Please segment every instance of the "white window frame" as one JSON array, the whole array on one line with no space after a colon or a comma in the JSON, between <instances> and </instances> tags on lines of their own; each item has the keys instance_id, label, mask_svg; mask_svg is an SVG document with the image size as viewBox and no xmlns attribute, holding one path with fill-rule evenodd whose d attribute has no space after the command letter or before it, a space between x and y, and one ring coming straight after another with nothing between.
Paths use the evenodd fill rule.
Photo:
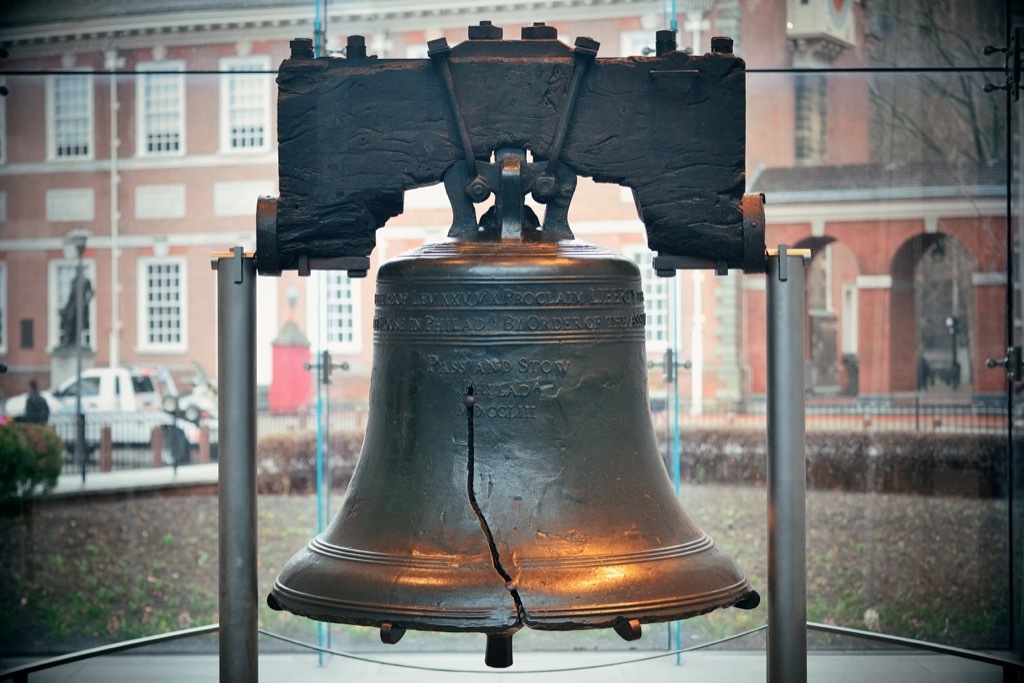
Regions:
<instances>
[{"instance_id":1,"label":"white window frame","mask_svg":"<svg viewBox=\"0 0 1024 683\"><path fill-rule=\"evenodd\" d=\"M95 136L94 79L91 71L83 71L79 74L57 74L48 76L46 84L46 116L47 138L47 158L51 161L83 161L92 160L95 155ZM85 108L87 113L85 145L87 146L87 153L66 156L58 155L58 144L57 135L58 119L56 110L57 88L59 82L64 79L84 79L87 84Z\"/></svg>"},{"instance_id":2,"label":"white window frame","mask_svg":"<svg viewBox=\"0 0 1024 683\"><path fill-rule=\"evenodd\" d=\"M48 271L47 346L50 352L60 345L60 309L68 301L77 266L77 259L56 259L49 262ZM94 259L82 259L83 274L92 283L93 295L88 304L89 327L85 330L85 347L96 352L97 327L96 308L96 266Z\"/></svg>"},{"instance_id":3,"label":"white window frame","mask_svg":"<svg viewBox=\"0 0 1024 683\"><path fill-rule=\"evenodd\" d=\"M136 350L140 353L163 353L168 354L185 353L188 349L188 280L187 259L179 256L167 257L140 257L137 262L137 281L136 291L137 299ZM150 269L154 266L177 266L179 286L175 294L177 300L167 302L165 306L172 308L176 306L179 326L179 339L170 341L159 341L152 338L150 327L152 316L151 306L155 303L150 301Z\"/></svg>"},{"instance_id":4,"label":"white window frame","mask_svg":"<svg viewBox=\"0 0 1024 683\"><path fill-rule=\"evenodd\" d=\"M182 60L140 63L136 70L140 72L136 77L136 157L177 157L184 156L186 152L186 91L184 74L162 73L151 74L146 72L184 72L185 64ZM177 117L178 150L150 150L148 137L151 132L150 116L159 113ZM176 101L167 103L165 109L158 112L153 110L153 102L147 96L147 84L155 79L159 79L165 82L176 95Z\"/></svg>"},{"instance_id":5,"label":"white window frame","mask_svg":"<svg viewBox=\"0 0 1024 683\"><path fill-rule=\"evenodd\" d=\"M333 354L355 354L361 352L363 347L362 290L362 279L349 277L345 271L320 271L318 277L310 279L311 290L306 298L309 305L307 318L312 321L313 335L318 348L327 350ZM345 315L349 322L347 333L338 338L335 322L338 312L332 311L332 307L347 304L351 307ZM344 294L343 300L339 300L338 294Z\"/></svg>"},{"instance_id":6,"label":"white window frame","mask_svg":"<svg viewBox=\"0 0 1024 683\"><path fill-rule=\"evenodd\" d=\"M646 347L649 352L662 352L673 345L673 325L677 323L678 316L672 314L672 287L678 287L678 277L665 278L657 276L653 266L653 253L641 245L626 248L626 255L639 267L644 295L644 307L646 316L645 333Z\"/></svg>"},{"instance_id":7,"label":"white window frame","mask_svg":"<svg viewBox=\"0 0 1024 683\"><path fill-rule=\"evenodd\" d=\"M642 30L631 30L619 32L619 57L640 56L653 56L655 48L654 31ZM652 51L646 55L643 54L643 48L647 48Z\"/></svg>"},{"instance_id":8,"label":"white window frame","mask_svg":"<svg viewBox=\"0 0 1024 683\"><path fill-rule=\"evenodd\" d=\"M232 91L239 76L235 73L223 73L220 78L220 148L223 153L248 153L269 151L271 144L271 92L268 73L258 73L247 77L253 79L250 105L258 110L253 114L253 121L262 127L263 137L261 144L249 146L233 146L232 123L233 114L236 110L232 103ZM265 72L269 70L269 58L265 56L251 56L249 57L228 57L220 60L220 71L225 72L241 72L254 71Z\"/></svg>"},{"instance_id":9,"label":"white window frame","mask_svg":"<svg viewBox=\"0 0 1024 683\"><path fill-rule=\"evenodd\" d=\"M7 276L7 266L6 262L0 261L0 354L6 354L8 351L10 334L8 320L8 299Z\"/></svg>"}]
</instances>

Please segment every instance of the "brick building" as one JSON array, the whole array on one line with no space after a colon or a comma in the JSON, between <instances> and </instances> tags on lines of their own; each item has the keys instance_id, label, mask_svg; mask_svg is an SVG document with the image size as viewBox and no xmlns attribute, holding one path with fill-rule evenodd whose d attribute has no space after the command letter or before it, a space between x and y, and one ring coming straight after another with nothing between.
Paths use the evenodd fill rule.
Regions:
<instances>
[{"instance_id":1,"label":"brick building","mask_svg":"<svg viewBox=\"0 0 1024 683\"><path fill-rule=\"evenodd\" d=\"M277 192L274 69L288 55L288 41L326 25L320 51L338 49L351 34L366 35L369 53L392 58L425 58L427 41L443 35L453 44L466 39L466 26L490 19L512 39L535 20L555 25L566 42L584 34L601 42L600 57L642 54L670 22L664 1L582 0L479 5L451 0L329 3L326 17L318 19L313 2L247 2L243 9L216 2L122 2L116 11L42 0L5 9L0 39L8 54L0 64L6 96L0 99L0 355L11 370L0 378L0 390L19 393L33 376L46 386L60 345L59 312L68 300L76 260L65 238L79 226L91 232L83 262L95 294L90 303L88 338L90 364L160 364L186 380L193 361L216 370L216 296L210 254L237 245L253 248L256 197ZM707 51L711 35L730 35L751 70L768 70L748 75L748 174L754 190L768 193L768 242L824 247L831 239L873 263L828 258L828 279L853 305L827 321L831 303L811 312L817 387L825 394L851 388L843 362L852 349L859 365L859 392L878 394L909 388L902 357L891 361L887 351L912 346L873 318L910 312L891 284L905 281L885 265L908 243L932 247L942 234L956 235L978 260L972 277L978 284L971 320L970 367L995 347L996 331L983 329L996 296L998 255L970 241L979 212L922 210L927 195L898 217L871 218L872 196L851 204L816 169L837 167L870 169L868 77L858 73L834 79L814 71L823 67L856 68L869 64L864 30L871 25L864 2L684 0L676 3L679 47ZM658 280L646 266L649 359L657 362L672 344L694 367L680 379L682 393L698 410L702 401L737 401L764 393L763 277L689 272ZM351 368L333 389L342 400L359 401L365 397L371 356L373 273L365 280L349 280L342 272L260 279L258 382L271 382L271 342L288 322ZM576 236L626 254L645 266L650 258L629 192L581 179L569 216ZM378 232L373 265L447 231L451 214L440 186L408 192L403 213ZM662 392L660 369L652 369L652 392ZM886 183L886 178L861 174L864 183ZM848 220L863 209L859 226ZM857 238L871 243L858 252ZM795 74L769 70L800 68Z\"/></svg>"}]
</instances>

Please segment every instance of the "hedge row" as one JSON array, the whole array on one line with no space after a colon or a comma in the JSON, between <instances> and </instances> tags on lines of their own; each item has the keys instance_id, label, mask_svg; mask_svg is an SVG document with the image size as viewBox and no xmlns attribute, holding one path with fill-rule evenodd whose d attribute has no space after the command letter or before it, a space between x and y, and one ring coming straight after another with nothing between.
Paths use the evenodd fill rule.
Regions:
<instances>
[{"instance_id":1,"label":"hedge row","mask_svg":"<svg viewBox=\"0 0 1024 683\"><path fill-rule=\"evenodd\" d=\"M303 494L316 493L317 436L312 432L270 435L260 438L257 445L257 491L262 494ZM361 446L364 435L352 433L340 433L330 435L329 444L325 444L325 451L328 455L324 465L329 474L332 488L345 489L350 481Z\"/></svg>"},{"instance_id":2,"label":"hedge row","mask_svg":"<svg viewBox=\"0 0 1024 683\"><path fill-rule=\"evenodd\" d=\"M1001 497L1006 495L1006 439L1000 434L947 434L928 432L811 432L806 435L807 488L853 492L902 493L924 495L955 495L969 497ZM680 439L680 467L682 480L692 483L764 485L766 481L766 435L760 431L729 429L703 429L684 432ZM261 438L257 446L259 492L268 494L315 493L316 435L311 433L273 435ZM328 464L333 488L345 488L350 481L361 446L362 434L347 433L331 435Z\"/></svg>"},{"instance_id":3,"label":"hedge row","mask_svg":"<svg viewBox=\"0 0 1024 683\"><path fill-rule=\"evenodd\" d=\"M1006 437L999 434L948 434L929 432L811 432L806 435L807 484L810 489L929 495L958 495L968 497L1000 497L1006 495ZM764 432L746 430L702 429L682 434L680 438L681 475L685 481L696 483L725 483L759 485L766 482L767 450Z\"/></svg>"}]
</instances>

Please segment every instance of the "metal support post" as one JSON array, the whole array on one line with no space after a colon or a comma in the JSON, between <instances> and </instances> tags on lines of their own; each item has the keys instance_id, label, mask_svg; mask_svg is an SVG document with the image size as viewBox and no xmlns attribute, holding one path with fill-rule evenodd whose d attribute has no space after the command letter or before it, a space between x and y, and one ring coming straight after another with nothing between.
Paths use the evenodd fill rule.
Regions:
<instances>
[{"instance_id":1,"label":"metal support post","mask_svg":"<svg viewBox=\"0 0 1024 683\"><path fill-rule=\"evenodd\" d=\"M219 468L219 608L220 630L219 645L221 682L256 683L258 679L258 621L256 503L256 380L255 365L256 279L255 260L236 246L232 255L215 254L213 260L218 282L218 373L221 389L218 400L220 427Z\"/></svg>"},{"instance_id":2,"label":"metal support post","mask_svg":"<svg viewBox=\"0 0 1024 683\"><path fill-rule=\"evenodd\" d=\"M87 465L85 447L85 418L82 407L83 339L84 307L84 275L82 259L82 250L78 251L75 282L75 331L74 335L76 378L75 409L76 415L75 428L75 457L81 468L81 481L85 483Z\"/></svg>"},{"instance_id":3,"label":"metal support post","mask_svg":"<svg viewBox=\"0 0 1024 683\"><path fill-rule=\"evenodd\" d=\"M789 250L782 244L777 251L769 250L767 269L767 411L768 455L767 472L768 496L768 622L767 653L768 683L807 683L805 451L804 381L804 256L807 250Z\"/></svg>"}]
</instances>

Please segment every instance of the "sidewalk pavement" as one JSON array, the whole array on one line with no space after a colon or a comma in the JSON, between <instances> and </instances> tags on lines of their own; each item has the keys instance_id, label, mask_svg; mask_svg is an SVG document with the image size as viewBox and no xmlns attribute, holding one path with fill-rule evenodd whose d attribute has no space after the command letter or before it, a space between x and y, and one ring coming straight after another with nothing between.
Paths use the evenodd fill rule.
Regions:
<instances>
[{"instance_id":1,"label":"sidewalk pavement","mask_svg":"<svg viewBox=\"0 0 1024 683\"><path fill-rule=\"evenodd\" d=\"M80 473L60 474L56 488L40 499L44 500L59 499L101 494L133 491L140 492L199 486L218 485L218 463L206 463L169 467L132 469L124 469L107 472L87 472L84 483Z\"/></svg>"}]
</instances>

